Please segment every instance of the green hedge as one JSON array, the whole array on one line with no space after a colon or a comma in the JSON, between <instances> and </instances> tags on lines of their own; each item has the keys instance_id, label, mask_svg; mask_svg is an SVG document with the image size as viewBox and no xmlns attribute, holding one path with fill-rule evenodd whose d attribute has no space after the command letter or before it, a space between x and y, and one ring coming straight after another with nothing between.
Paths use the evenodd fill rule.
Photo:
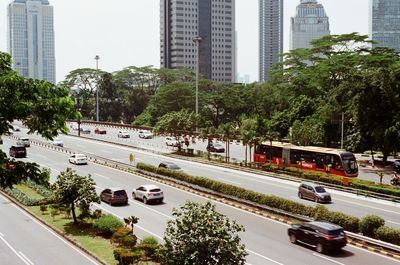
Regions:
<instances>
[{"instance_id":1,"label":"green hedge","mask_svg":"<svg viewBox=\"0 0 400 265\"><path fill-rule=\"evenodd\" d=\"M29 196L20 190L19 189L12 187L14 188L3 188L2 191L3 191L14 198L21 203L27 206L37 206L41 204L50 204L54 202L55 200L54 196L47 198L33 198Z\"/></svg>"},{"instance_id":2,"label":"green hedge","mask_svg":"<svg viewBox=\"0 0 400 265\"><path fill-rule=\"evenodd\" d=\"M367 215L360 220L360 232L364 234L363 235L367 236L372 237L375 235L376 230L385 225L385 220L382 218L378 216L374 215Z\"/></svg>"},{"instance_id":3,"label":"green hedge","mask_svg":"<svg viewBox=\"0 0 400 265\"><path fill-rule=\"evenodd\" d=\"M383 241L391 243L396 245L400 245L400 229L393 228L389 227L379 227L375 232L375 237L380 240Z\"/></svg>"},{"instance_id":4,"label":"green hedge","mask_svg":"<svg viewBox=\"0 0 400 265\"><path fill-rule=\"evenodd\" d=\"M112 233L117 229L121 227L123 227L123 225L122 221L118 218L111 214L101 216L99 219L97 219L93 225L93 227L105 233Z\"/></svg>"}]
</instances>

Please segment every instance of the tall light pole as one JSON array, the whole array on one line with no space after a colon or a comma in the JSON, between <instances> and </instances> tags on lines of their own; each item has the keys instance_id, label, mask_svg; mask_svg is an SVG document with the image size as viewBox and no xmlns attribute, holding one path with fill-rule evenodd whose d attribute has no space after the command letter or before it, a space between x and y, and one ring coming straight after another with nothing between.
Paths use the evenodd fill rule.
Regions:
<instances>
[{"instance_id":1,"label":"tall light pole","mask_svg":"<svg viewBox=\"0 0 400 265\"><path fill-rule=\"evenodd\" d=\"M200 43L202 39L200 36L196 36L198 37L193 38L193 43L194 41L197 45L197 49L196 66L196 102L195 108L196 116L198 115L198 94L199 76L199 63L200 47ZM196 127L196 132L197 130L197 125Z\"/></svg>"},{"instance_id":2,"label":"tall light pole","mask_svg":"<svg viewBox=\"0 0 400 265\"><path fill-rule=\"evenodd\" d=\"M97 81L96 88L96 120L98 123L99 119L99 96L98 92L99 88L98 83ZM100 58L97 54L94 59L96 60L96 70L98 73L98 61Z\"/></svg>"}]
</instances>

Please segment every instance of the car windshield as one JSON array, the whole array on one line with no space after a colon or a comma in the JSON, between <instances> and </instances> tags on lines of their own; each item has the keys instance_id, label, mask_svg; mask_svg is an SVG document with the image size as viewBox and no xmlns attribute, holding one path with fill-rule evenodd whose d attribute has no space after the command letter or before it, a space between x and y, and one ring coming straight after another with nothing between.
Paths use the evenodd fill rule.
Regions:
<instances>
[{"instance_id":1,"label":"car windshield","mask_svg":"<svg viewBox=\"0 0 400 265\"><path fill-rule=\"evenodd\" d=\"M158 188L153 188L155 189L151 189L148 191L153 192L158 192L162 191Z\"/></svg>"},{"instance_id":2,"label":"car windshield","mask_svg":"<svg viewBox=\"0 0 400 265\"><path fill-rule=\"evenodd\" d=\"M334 236L339 236L344 234L343 229L338 229L334 230L330 230L329 229L328 234Z\"/></svg>"},{"instance_id":3,"label":"car windshield","mask_svg":"<svg viewBox=\"0 0 400 265\"><path fill-rule=\"evenodd\" d=\"M123 190L117 190L119 191L115 191L114 194L116 196L125 196L126 194L127 193Z\"/></svg>"},{"instance_id":4,"label":"car windshield","mask_svg":"<svg viewBox=\"0 0 400 265\"><path fill-rule=\"evenodd\" d=\"M180 169L180 167L175 164L167 164L167 167L171 169Z\"/></svg>"},{"instance_id":5,"label":"car windshield","mask_svg":"<svg viewBox=\"0 0 400 265\"><path fill-rule=\"evenodd\" d=\"M319 186L316 186L315 189L316 192L319 193L325 193L326 191L323 187Z\"/></svg>"},{"instance_id":6,"label":"car windshield","mask_svg":"<svg viewBox=\"0 0 400 265\"><path fill-rule=\"evenodd\" d=\"M222 147L220 144L216 143L212 144L215 146L213 147Z\"/></svg>"}]
</instances>

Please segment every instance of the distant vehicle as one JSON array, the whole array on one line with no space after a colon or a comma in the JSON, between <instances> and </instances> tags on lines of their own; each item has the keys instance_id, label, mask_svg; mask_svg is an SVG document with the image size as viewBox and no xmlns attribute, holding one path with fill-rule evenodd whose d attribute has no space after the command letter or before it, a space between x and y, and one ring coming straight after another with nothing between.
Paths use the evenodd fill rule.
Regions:
<instances>
[{"instance_id":1,"label":"distant vehicle","mask_svg":"<svg viewBox=\"0 0 400 265\"><path fill-rule=\"evenodd\" d=\"M53 145L63 147L63 141L61 139L57 138L53 140Z\"/></svg>"},{"instance_id":2,"label":"distant vehicle","mask_svg":"<svg viewBox=\"0 0 400 265\"><path fill-rule=\"evenodd\" d=\"M207 150L211 152L224 153L225 151L225 149L221 144L217 143L209 143L211 144L207 146Z\"/></svg>"},{"instance_id":3,"label":"distant vehicle","mask_svg":"<svg viewBox=\"0 0 400 265\"><path fill-rule=\"evenodd\" d=\"M130 134L126 131L119 131L117 135L119 139L120 138L130 138Z\"/></svg>"},{"instance_id":4,"label":"distant vehicle","mask_svg":"<svg viewBox=\"0 0 400 265\"><path fill-rule=\"evenodd\" d=\"M178 171L182 171L182 170L179 166L172 162L161 162L159 165L159 167L166 168L172 170Z\"/></svg>"},{"instance_id":5,"label":"distant vehicle","mask_svg":"<svg viewBox=\"0 0 400 265\"><path fill-rule=\"evenodd\" d=\"M294 244L300 242L310 246L314 247L318 253L322 253L331 250L338 250L344 247L347 243L347 239L344 230L341 226L334 224L326 222L317 222L313 221L302 224L296 224L292 225L288 230L288 234L290 239L290 242Z\"/></svg>"},{"instance_id":6,"label":"distant vehicle","mask_svg":"<svg viewBox=\"0 0 400 265\"><path fill-rule=\"evenodd\" d=\"M181 144L180 143L175 137L166 137L165 140L167 146L170 146L177 147Z\"/></svg>"},{"instance_id":7,"label":"distant vehicle","mask_svg":"<svg viewBox=\"0 0 400 265\"><path fill-rule=\"evenodd\" d=\"M133 199L137 199L141 200L146 204L153 201L156 201L162 204L164 197L163 193L160 188L155 185L149 184L151 185L143 185L139 187L132 192L132 195Z\"/></svg>"},{"instance_id":8,"label":"distant vehicle","mask_svg":"<svg viewBox=\"0 0 400 265\"><path fill-rule=\"evenodd\" d=\"M141 131L143 130L139 131L139 138L148 139L149 139L153 138L153 134L151 132L147 131Z\"/></svg>"},{"instance_id":9,"label":"distant vehicle","mask_svg":"<svg viewBox=\"0 0 400 265\"><path fill-rule=\"evenodd\" d=\"M106 134L106 130L105 129L97 128L96 128L94 132L96 134Z\"/></svg>"},{"instance_id":10,"label":"distant vehicle","mask_svg":"<svg viewBox=\"0 0 400 265\"><path fill-rule=\"evenodd\" d=\"M9 154L11 157L18 158L23 158L27 156L27 154L26 147L23 145L12 145L9 150Z\"/></svg>"},{"instance_id":11,"label":"distant vehicle","mask_svg":"<svg viewBox=\"0 0 400 265\"><path fill-rule=\"evenodd\" d=\"M24 145L26 147L30 147L30 142L29 138L25 137L20 137L17 141L17 145Z\"/></svg>"},{"instance_id":12,"label":"distant vehicle","mask_svg":"<svg viewBox=\"0 0 400 265\"><path fill-rule=\"evenodd\" d=\"M303 198L312 200L318 203L324 202L327 203L331 202L331 196L321 185L313 183L307 182L302 182L299 187L298 190L298 197L302 199Z\"/></svg>"},{"instance_id":13,"label":"distant vehicle","mask_svg":"<svg viewBox=\"0 0 400 265\"><path fill-rule=\"evenodd\" d=\"M121 188L107 188L109 189L105 189L100 193L100 197L101 201L103 201L109 203L110 205L119 204L127 205L128 203L128 196L125 190Z\"/></svg>"},{"instance_id":14,"label":"distant vehicle","mask_svg":"<svg viewBox=\"0 0 400 265\"><path fill-rule=\"evenodd\" d=\"M21 131L20 127L16 126L13 126L13 131L16 132L20 132Z\"/></svg>"},{"instance_id":15,"label":"distant vehicle","mask_svg":"<svg viewBox=\"0 0 400 265\"><path fill-rule=\"evenodd\" d=\"M395 160L393 164L393 167L394 171L397 171L395 172L400 173L400 160Z\"/></svg>"},{"instance_id":16,"label":"distant vehicle","mask_svg":"<svg viewBox=\"0 0 400 265\"><path fill-rule=\"evenodd\" d=\"M70 123L70 128L74 130L78 130L79 128L78 124L76 123L72 123L71 125Z\"/></svg>"},{"instance_id":17,"label":"distant vehicle","mask_svg":"<svg viewBox=\"0 0 400 265\"><path fill-rule=\"evenodd\" d=\"M91 132L89 128L83 127L80 128L81 133L87 134L91 134L89 133Z\"/></svg>"},{"instance_id":18,"label":"distant vehicle","mask_svg":"<svg viewBox=\"0 0 400 265\"><path fill-rule=\"evenodd\" d=\"M294 167L312 171L327 172L331 174L347 177L358 177L358 166L355 157L353 153L337 149L311 146L297 146L289 143L271 142L268 141L257 145L254 149L254 161L260 163L270 163L279 165L283 165L286 167Z\"/></svg>"},{"instance_id":19,"label":"distant vehicle","mask_svg":"<svg viewBox=\"0 0 400 265\"><path fill-rule=\"evenodd\" d=\"M83 164L87 164L87 156L83 154L74 154L69 157L69 162L73 164L79 165Z\"/></svg>"}]
</instances>

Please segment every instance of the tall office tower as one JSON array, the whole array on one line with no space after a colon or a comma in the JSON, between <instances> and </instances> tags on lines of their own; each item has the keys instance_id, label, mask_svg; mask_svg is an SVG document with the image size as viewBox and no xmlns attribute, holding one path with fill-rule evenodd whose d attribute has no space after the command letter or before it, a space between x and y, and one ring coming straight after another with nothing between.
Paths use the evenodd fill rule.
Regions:
<instances>
[{"instance_id":1,"label":"tall office tower","mask_svg":"<svg viewBox=\"0 0 400 265\"><path fill-rule=\"evenodd\" d=\"M55 61L53 8L47 0L14 0L8 6L8 50L12 57L13 62L12 67L20 73L23 77L50 81L54 85L56 81L55 74Z\"/></svg>"},{"instance_id":2,"label":"tall office tower","mask_svg":"<svg viewBox=\"0 0 400 265\"><path fill-rule=\"evenodd\" d=\"M400 52L400 0L372 0L370 8L370 29L371 39L377 42L373 47L387 47L395 49L398 52Z\"/></svg>"},{"instance_id":3,"label":"tall office tower","mask_svg":"<svg viewBox=\"0 0 400 265\"><path fill-rule=\"evenodd\" d=\"M277 55L283 53L283 0L259 0L259 82L266 82L269 78L270 72L272 65L282 60Z\"/></svg>"},{"instance_id":4,"label":"tall office tower","mask_svg":"<svg viewBox=\"0 0 400 265\"><path fill-rule=\"evenodd\" d=\"M290 49L303 48L310 48L311 46L310 42L315 39L321 38L323 36L330 34L329 23L329 18L325 12L324 7L315 0L301 0L300 4L296 7L296 13L295 17L291 17L290 45Z\"/></svg>"},{"instance_id":5,"label":"tall office tower","mask_svg":"<svg viewBox=\"0 0 400 265\"><path fill-rule=\"evenodd\" d=\"M189 68L195 71L197 64L197 45L199 45L199 73L206 78L221 82L228 83L235 82L235 0L160 0L160 61L161 67L174 69L179 68ZM197 37L202 38L198 43L194 41Z\"/></svg>"}]
</instances>

